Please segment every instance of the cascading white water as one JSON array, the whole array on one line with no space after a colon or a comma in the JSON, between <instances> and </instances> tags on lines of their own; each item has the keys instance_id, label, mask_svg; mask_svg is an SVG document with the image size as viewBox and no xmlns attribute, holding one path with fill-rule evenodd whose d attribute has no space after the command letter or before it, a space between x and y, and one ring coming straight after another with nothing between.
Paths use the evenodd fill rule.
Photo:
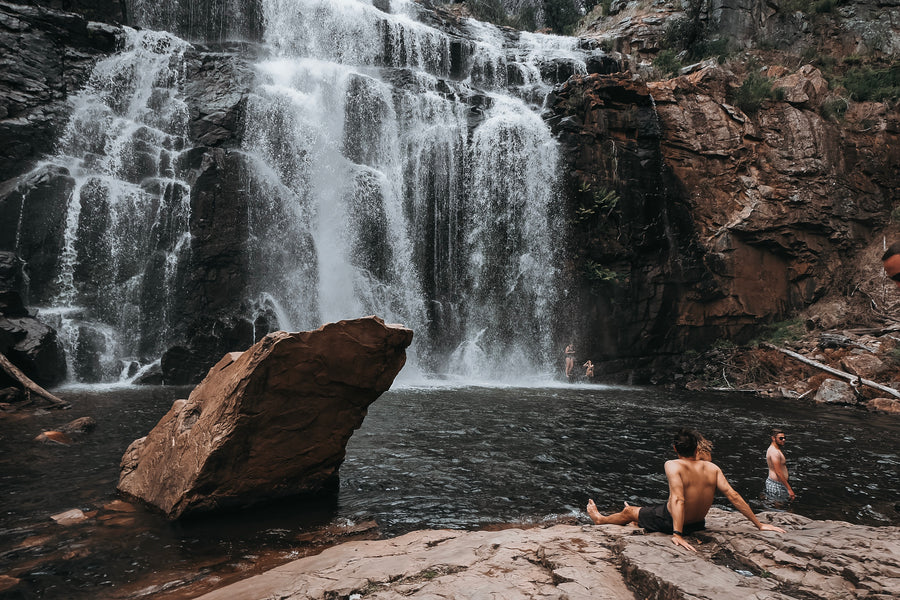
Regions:
<instances>
[{"instance_id":1,"label":"cascading white water","mask_svg":"<svg viewBox=\"0 0 900 600\"><path fill-rule=\"evenodd\" d=\"M538 112L557 72L585 73L585 66L574 39L523 33L515 35L476 21L462 20L462 37L420 22L422 6L408 0L261 0L257 8L266 56L257 65L257 83L247 99L240 151L247 161L248 276L243 304L275 315L281 328L295 330L318 327L324 322L373 314L411 327L416 333L406 372L494 380L523 373L550 374L556 253L562 235L556 187L558 160L556 144ZM124 366L148 362L178 340L171 332L172 282L190 254L190 188L178 170L178 157L187 148L188 109L180 94L186 43L168 33L129 30L124 51L99 63L86 89L76 96L71 120L52 164L67 168L75 179L58 279L55 314L78 380L115 379ZM212 26L181 0L128 0L132 13L154 25L207 33ZM228 0L228 25L216 39L224 39L247 6Z\"/></svg>"},{"instance_id":2,"label":"cascading white water","mask_svg":"<svg viewBox=\"0 0 900 600\"><path fill-rule=\"evenodd\" d=\"M518 371L549 372L555 267L553 257L563 231L555 220L557 150L548 128L536 113L541 108L510 95L507 74L511 67L521 73L515 93L525 99L543 98L548 90L535 63L565 52L575 57L573 39L522 34L523 45L507 48L503 34L495 27L470 21L472 53L461 81L449 86L451 38L411 18L418 8L411 2L391 2L389 14L368 3L351 0L268 0L264 2L265 38L274 56L258 66L262 82L251 102L244 149L256 158L257 176L266 181L265 213L286 220L282 225L270 219L257 221L257 265L265 265L256 293L273 295L288 310L293 328L372 313L409 325L416 333L412 356L430 370L486 379L497 378L513 360ZM470 130L471 101L483 89L484 117ZM264 241L267 229L275 227L275 243Z\"/></svg>"},{"instance_id":3,"label":"cascading white water","mask_svg":"<svg viewBox=\"0 0 900 600\"><path fill-rule=\"evenodd\" d=\"M188 110L180 96L186 43L164 32L127 30L123 51L97 64L85 88L73 97L71 118L58 144L58 152L45 163L66 169L75 182L68 200L62 253L59 260L55 296L50 306L42 307L42 314L56 326L66 350L70 371L79 380L98 381L119 379L123 367L162 353L168 337L170 307L161 288L170 288L178 262L188 249L189 186L175 175L177 157L187 144ZM160 277L150 276L150 270L160 271Z\"/></svg>"}]
</instances>

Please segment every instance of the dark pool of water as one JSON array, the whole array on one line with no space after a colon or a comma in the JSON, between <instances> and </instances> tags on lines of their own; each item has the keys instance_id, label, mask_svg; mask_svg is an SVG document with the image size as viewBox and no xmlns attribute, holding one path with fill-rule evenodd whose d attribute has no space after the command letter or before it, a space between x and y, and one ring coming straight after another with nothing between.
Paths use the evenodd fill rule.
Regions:
<instances>
[{"instance_id":1,"label":"dark pool of water","mask_svg":"<svg viewBox=\"0 0 900 600\"><path fill-rule=\"evenodd\" d=\"M338 495L315 503L294 501L267 508L173 525L146 511L62 528L49 517L73 507L110 516L103 508L114 500L120 460L129 443L147 433L175 400L190 390L173 388L132 388L59 391L73 406L72 410L47 412L21 420L3 419L0 429L0 572L19 577L23 583L0 597L45 598L123 598L152 593L227 569L237 572L265 553L291 559L297 534L328 524L376 520L385 536L422 528L469 528L497 522L550 520L562 516L584 517L582 510L590 496L602 510L618 510L625 500L637 505L664 500L667 490L661 468L671 455L670 432L682 425L695 426L715 443L714 458L731 482L757 512L768 508L761 499L769 428L777 426L787 430L787 460L798 499L787 509L805 516L873 525L899 525L900 418L847 409L759 399L739 394L687 394L652 388L589 387L541 388L405 388L389 391L372 405L362 428L350 440ZM33 443L36 434L82 416L95 417L99 427L70 447ZM139 588L154 573L160 574L155 587Z\"/></svg>"}]
</instances>

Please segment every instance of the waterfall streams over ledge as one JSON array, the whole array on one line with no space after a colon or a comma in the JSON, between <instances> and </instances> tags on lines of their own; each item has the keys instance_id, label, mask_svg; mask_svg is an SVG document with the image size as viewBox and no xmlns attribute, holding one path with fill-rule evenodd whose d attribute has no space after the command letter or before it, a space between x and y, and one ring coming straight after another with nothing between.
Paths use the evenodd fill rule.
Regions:
<instances>
[{"instance_id":1,"label":"waterfall streams over ledge","mask_svg":"<svg viewBox=\"0 0 900 600\"><path fill-rule=\"evenodd\" d=\"M540 113L552 86L572 74L586 73L587 54L574 38L512 32L467 19L449 26L414 2L263 0L249 14L228 3L210 24L199 14L184 15L179 3L129 1L130 13L145 30L127 29L122 51L99 62L87 86L73 98L71 118L55 154L37 169L67 172L71 180L55 275L41 291L32 286L43 316L60 331L70 362L70 380L111 381L130 378L169 349L199 335L217 335L216 326L186 325L180 299L198 296L191 281L223 277L214 266L198 277L195 265L202 259L214 264L218 255L198 248L200 226L220 214L221 193L199 214L197 165L213 162L191 134L186 57L214 32L224 40L258 28L262 44L236 43L241 58L252 65L252 82L242 96L239 139L228 152L241 168L222 167L214 183L242 202L240 239L214 239L221 255L241 255L240 282L223 289L256 338L270 330L308 330L326 322L372 314L415 330L407 375L499 380L509 364L548 377L555 368L554 306L561 288L556 267L564 226L558 187L559 151ZM163 28L198 38L189 44Z\"/></svg>"}]
</instances>

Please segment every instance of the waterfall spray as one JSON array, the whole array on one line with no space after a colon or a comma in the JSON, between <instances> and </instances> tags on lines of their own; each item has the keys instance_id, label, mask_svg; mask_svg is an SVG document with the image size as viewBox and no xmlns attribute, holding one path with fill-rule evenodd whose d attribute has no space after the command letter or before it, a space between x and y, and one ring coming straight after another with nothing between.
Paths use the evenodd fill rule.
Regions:
<instances>
[{"instance_id":1,"label":"waterfall spray","mask_svg":"<svg viewBox=\"0 0 900 600\"><path fill-rule=\"evenodd\" d=\"M563 232L556 184L559 158L555 142L539 114L546 95L561 73L585 73L585 64L574 39L506 31L465 18L446 31L431 25L423 6L412 1L303 0L261 0L258 18L263 51L243 107L240 153L246 166L240 201L246 204L247 240L238 240L249 264L239 305L252 312L244 317L256 326L256 314L265 313L282 329L309 329L328 321L375 314L416 331L407 369L427 377L456 376L497 381L513 360L518 373L550 374L553 361L551 349L557 249ZM54 307L79 379L107 380L154 359L183 336L172 317L173 287L192 253L191 188L179 167L181 154L190 149L188 107L181 96L185 42L165 32L131 31L124 51L98 64L87 88L75 98L73 113L53 163L66 168L74 177ZM152 24L203 33L221 26L214 39L230 36L238 5L229 8L229 22L202 23L177 0L150 3L130 0L134 14Z\"/></svg>"}]
</instances>

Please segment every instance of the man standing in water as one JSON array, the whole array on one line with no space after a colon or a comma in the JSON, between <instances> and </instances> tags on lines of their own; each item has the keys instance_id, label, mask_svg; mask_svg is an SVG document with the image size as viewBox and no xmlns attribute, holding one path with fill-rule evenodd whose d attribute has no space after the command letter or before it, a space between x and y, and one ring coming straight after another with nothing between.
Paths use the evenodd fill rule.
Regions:
<instances>
[{"instance_id":1,"label":"man standing in water","mask_svg":"<svg viewBox=\"0 0 900 600\"><path fill-rule=\"evenodd\" d=\"M649 532L672 533L672 543L692 551L696 551L684 538L685 534L705 528L705 518L712 504L716 490L724 494L735 507L760 530L784 532L781 528L760 522L744 499L733 489L718 466L711 462L698 458L698 444L702 437L696 430L683 428L674 435L674 447L679 458L665 462L665 471L669 486L669 498L667 503L648 507L626 506L621 512L605 516L600 513L592 499L588 502L587 513L595 524L609 524L626 525L633 521Z\"/></svg>"},{"instance_id":2,"label":"man standing in water","mask_svg":"<svg viewBox=\"0 0 900 600\"><path fill-rule=\"evenodd\" d=\"M784 432L779 429L773 429L771 435L771 443L767 451L766 457L768 468L768 475L765 485L766 496L769 500L782 502L795 499L795 494L788 481L789 477L786 465L786 460L783 450L786 437Z\"/></svg>"}]
</instances>

